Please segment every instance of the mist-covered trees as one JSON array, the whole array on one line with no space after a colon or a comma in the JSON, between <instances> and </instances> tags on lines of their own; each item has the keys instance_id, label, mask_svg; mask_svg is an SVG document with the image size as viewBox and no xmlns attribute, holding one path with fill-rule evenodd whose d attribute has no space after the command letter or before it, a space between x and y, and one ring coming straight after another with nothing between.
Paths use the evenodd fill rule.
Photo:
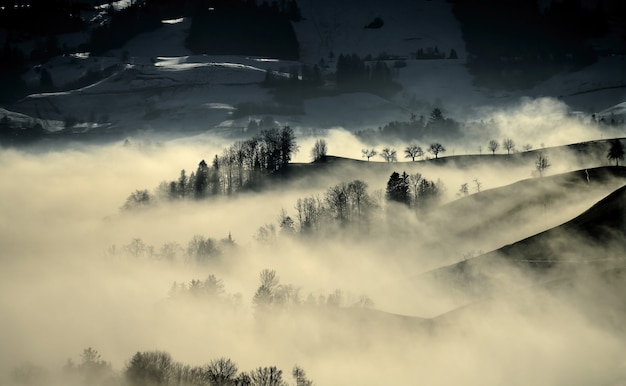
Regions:
<instances>
[{"instance_id":1,"label":"mist-covered trees","mask_svg":"<svg viewBox=\"0 0 626 386\"><path fill-rule=\"evenodd\" d=\"M495 140L493 139L488 142L488 148L492 153L492 155L495 155L495 153L499 146L499 143Z\"/></svg>"},{"instance_id":2,"label":"mist-covered trees","mask_svg":"<svg viewBox=\"0 0 626 386\"><path fill-rule=\"evenodd\" d=\"M287 382L282 379L282 370L278 369L274 366L269 367L259 367L251 371L249 375L252 386L288 386Z\"/></svg>"},{"instance_id":3,"label":"mist-covered trees","mask_svg":"<svg viewBox=\"0 0 626 386\"><path fill-rule=\"evenodd\" d=\"M539 153L535 161L535 167L540 176L543 177L543 176L545 172L551 165L547 156L546 157L543 153Z\"/></svg>"},{"instance_id":4,"label":"mist-covered trees","mask_svg":"<svg viewBox=\"0 0 626 386\"><path fill-rule=\"evenodd\" d=\"M366 157L368 162L372 156L373 157L377 155L377 151L374 149L362 149L362 155L365 159Z\"/></svg>"},{"instance_id":5,"label":"mist-covered trees","mask_svg":"<svg viewBox=\"0 0 626 386\"><path fill-rule=\"evenodd\" d=\"M405 158L410 158L414 162L416 157L422 157L424 153L421 147L415 144L410 144L412 145L407 146L404 151L405 153Z\"/></svg>"},{"instance_id":6,"label":"mist-covered trees","mask_svg":"<svg viewBox=\"0 0 626 386\"><path fill-rule=\"evenodd\" d=\"M224 285L223 281L212 274L209 274L205 280L192 279L188 284L174 282L169 293L171 299L190 298L213 301L215 300L219 300L222 295L224 295Z\"/></svg>"},{"instance_id":7,"label":"mist-covered trees","mask_svg":"<svg viewBox=\"0 0 626 386\"><path fill-rule=\"evenodd\" d=\"M386 191L385 192L387 200L408 205L410 205L408 175L404 171L402 175L394 171L391 175L387 183Z\"/></svg>"},{"instance_id":8,"label":"mist-covered trees","mask_svg":"<svg viewBox=\"0 0 626 386\"><path fill-rule=\"evenodd\" d=\"M124 256L136 259L146 259L155 262L167 263L180 262L190 264L206 265L217 264L237 250L237 245L229 233L227 237L220 239L211 238L200 235L194 235L185 248L176 242L166 242L159 246L157 246L145 243L141 238L133 238L128 244L122 245L120 249L115 245L110 246L105 253L110 256Z\"/></svg>"},{"instance_id":9,"label":"mist-covered trees","mask_svg":"<svg viewBox=\"0 0 626 386\"><path fill-rule=\"evenodd\" d=\"M325 156L326 158L327 152L327 144L325 140L323 139L317 139L311 151L311 155L314 161L318 161L324 159Z\"/></svg>"},{"instance_id":10,"label":"mist-covered trees","mask_svg":"<svg viewBox=\"0 0 626 386\"><path fill-rule=\"evenodd\" d=\"M503 147L507 150L507 154L511 154L510 153L515 147L515 142L510 138L505 138L502 143Z\"/></svg>"},{"instance_id":11,"label":"mist-covered trees","mask_svg":"<svg viewBox=\"0 0 626 386\"><path fill-rule=\"evenodd\" d=\"M269 386L287 386L288 384L283 378L283 371L274 366L258 367L248 372L240 372L236 363L230 359L225 357L214 359L202 366L191 366L175 361L167 351L151 351L137 352L129 361L124 372L125 384L129 386L156 386L160 385L175 386ZM311 385L303 370L296 365L292 376L298 385ZM299 369L296 374L295 369Z\"/></svg>"},{"instance_id":12,"label":"mist-covered trees","mask_svg":"<svg viewBox=\"0 0 626 386\"><path fill-rule=\"evenodd\" d=\"M388 201L399 203L419 209L425 209L438 201L441 195L441 191L442 183L426 180L419 172L409 176L405 171L401 174L394 171L391 175L387 183L387 187L385 192L385 196Z\"/></svg>"},{"instance_id":13,"label":"mist-covered trees","mask_svg":"<svg viewBox=\"0 0 626 386\"><path fill-rule=\"evenodd\" d=\"M173 200L194 198L198 200L219 195L232 195L242 190L254 188L263 183L264 176L280 172L287 167L293 156L299 149L294 132L288 125L281 128L274 127L262 130L260 134L247 140L237 141L231 146L223 150L221 155L215 155L210 166L205 160L201 160L196 169L189 174L183 169L176 180L162 182L157 189L156 196L162 199ZM126 202L122 209L129 210L148 206L155 200L148 190L137 190L128 197ZM325 143L321 143L318 150L322 151Z\"/></svg>"},{"instance_id":14,"label":"mist-covered trees","mask_svg":"<svg viewBox=\"0 0 626 386\"><path fill-rule=\"evenodd\" d=\"M407 141L412 141L418 139L427 137L448 138L457 138L460 134L460 123L453 119L445 116L441 108L435 107L426 119L422 114L418 117L415 113L411 113L408 121L392 121L377 129L372 128L356 132L358 136L370 141L381 140L387 140L390 138L394 138Z\"/></svg>"},{"instance_id":15,"label":"mist-covered trees","mask_svg":"<svg viewBox=\"0 0 626 386\"><path fill-rule=\"evenodd\" d=\"M296 211L297 229L303 235L315 233L319 233L322 229L331 231L336 226L343 227L352 226L362 229L366 228L369 222L369 214L375 203L367 191L367 184L358 179L348 183L342 183L328 188L323 199L315 196L298 199L295 207Z\"/></svg>"},{"instance_id":16,"label":"mist-covered trees","mask_svg":"<svg viewBox=\"0 0 626 386\"><path fill-rule=\"evenodd\" d=\"M387 162L396 162L397 160L397 153L395 149L392 149L388 147L385 148L381 150L380 157L382 158Z\"/></svg>"},{"instance_id":17,"label":"mist-covered trees","mask_svg":"<svg viewBox=\"0 0 626 386\"><path fill-rule=\"evenodd\" d=\"M152 197L148 190L144 189L145 190L137 190L130 195L126 200L126 201L122 207L123 210L133 210L142 209L148 207L151 203Z\"/></svg>"},{"instance_id":18,"label":"mist-covered trees","mask_svg":"<svg viewBox=\"0 0 626 386\"><path fill-rule=\"evenodd\" d=\"M279 285L279 278L274 270L264 269L260 274L260 285L254 295L253 299L253 303L257 309L265 309L272 305L277 299L277 295L276 291Z\"/></svg>"},{"instance_id":19,"label":"mist-covered trees","mask_svg":"<svg viewBox=\"0 0 626 386\"><path fill-rule=\"evenodd\" d=\"M118 377L113 370L110 363L102 359L100 354L96 349L89 347L84 349L81 355L80 363L77 365L69 358L63 369L64 374L68 377L80 379L82 384L98 386L113 385L118 382Z\"/></svg>"},{"instance_id":20,"label":"mist-covered trees","mask_svg":"<svg viewBox=\"0 0 626 386\"><path fill-rule=\"evenodd\" d=\"M437 159L439 154L445 152L446 150L444 146L442 144L438 143L432 143L431 145L430 143L429 149L428 151L435 156L436 160Z\"/></svg>"},{"instance_id":21,"label":"mist-covered trees","mask_svg":"<svg viewBox=\"0 0 626 386\"><path fill-rule=\"evenodd\" d=\"M610 147L607 153L607 159L610 161L614 160L616 162L615 166L619 166L619 161L624 159L625 152L624 147L622 143L619 139L614 139L610 141Z\"/></svg>"}]
</instances>

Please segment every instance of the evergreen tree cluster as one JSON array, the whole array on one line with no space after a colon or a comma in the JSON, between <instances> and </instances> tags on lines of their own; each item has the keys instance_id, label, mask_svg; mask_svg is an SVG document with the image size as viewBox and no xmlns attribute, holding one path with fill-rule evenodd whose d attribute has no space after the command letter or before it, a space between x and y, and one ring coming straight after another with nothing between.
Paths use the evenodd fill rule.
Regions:
<instances>
[{"instance_id":1,"label":"evergreen tree cluster","mask_svg":"<svg viewBox=\"0 0 626 386\"><path fill-rule=\"evenodd\" d=\"M391 175L387 183L385 194L387 200L391 202L395 202L419 209L425 209L437 203L441 196L442 192L442 184L440 181L434 182L424 178L420 173L409 175L405 172L401 174L394 171Z\"/></svg>"},{"instance_id":2,"label":"evergreen tree cluster","mask_svg":"<svg viewBox=\"0 0 626 386\"><path fill-rule=\"evenodd\" d=\"M189 174L183 169L178 179L168 182L161 183L158 190L160 196L170 200L191 199L200 199L224 195L231 195L242 190L255 188L262 184L264 176L280 172L286 168L292 156L298 149L294 132L288 125L282 128L273 128L261 130L261 134L247 140L239 141L224 150L221 155L215 155L210 166L203 159L198 165L197 169Z\"/></svg>"},{"instance_id":3,"label":"evergreen tree cluster","mask_svg":"<svg viewBox=\"0 0 626 386\"><path fill-rule=\"evenodd\" d=\"M371 128L356 132L356 135L365 140L374 142L382 138L387 139L391 138L408 141L415 139L422 139L426 137L451 138L458 138L461 133L461 124L452 118L445 117L445 116L440 108L434 108L426 119L422 114L418 117L413 113L408 121L392 121L375 130Z\"/></svg>"}]
</instances>

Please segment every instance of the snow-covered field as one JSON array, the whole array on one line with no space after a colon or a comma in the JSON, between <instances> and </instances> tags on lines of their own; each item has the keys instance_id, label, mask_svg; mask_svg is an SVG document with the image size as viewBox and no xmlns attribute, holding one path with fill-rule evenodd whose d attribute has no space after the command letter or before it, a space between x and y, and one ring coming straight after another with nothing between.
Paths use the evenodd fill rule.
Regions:
<instances>
[{"instance_id":1,"label":"snow-covered field","mask_svg":"<svg viewBox=\"0 0 626 386\"><path fill-rule=\"evenodd\" d=\"M599 62L580 71L556 76L530 90L511 92L496 92L475 87L465 65L466 52L459 25L451 12L451 5L445 0L420 1L398 0L393 6L373 0L353 4L328 0L304 0L299 2L305 20L293 24L301 46L301 63L318 64L322 58L332 68L338 55L342 53L377 56L382 53L406 58L407 66L399 70L397 79L404 89L390 100L364 93L314 98L304 101L305 115L276 117L280 121L297 127L318 129L339 126L352 130L381 126L392 120L407 120L411 113L427 115L434 106L442 107L447 115L460 119L475 118L475 108L483 106L511 106L524 98L554 97L562 100L575 110L588 114L599 112L626 101L625 59L621 57L602 58ZM164 20L161 29L137 36L120 49L111 52L105 57L92 57L84 53L54 59L45 65L57 87L71 84L89 71L101 71L111 66L123 64L115 73L93 84L65 92L32 95L7 108L36 118L61 121L68 117L88 122L94 119L119 125L124 130L150 129L170 131L197 132L228 125L233 108L240 102L272 102L271 93L260 86L267 68L278 72L298 63L265 58L226 56L192 56L184 46L186 31L190 25L189 19ZM410 53L436 45L442 52L457 51L460 59L414 60ZM24 78L33 86L39 81L40 69L32 69ZM363 27L377 17L383 18L384 26L378 30ZM123 0L114 6L125 6Z\"/></svg>"}]
</instances>

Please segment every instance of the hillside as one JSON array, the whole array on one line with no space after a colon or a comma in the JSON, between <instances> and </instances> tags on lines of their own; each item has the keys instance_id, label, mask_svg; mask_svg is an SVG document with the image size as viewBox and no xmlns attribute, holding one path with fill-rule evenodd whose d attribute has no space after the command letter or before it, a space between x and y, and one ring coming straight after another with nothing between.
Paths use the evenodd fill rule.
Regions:
<instances>
[{"instance_id":1,"label":"hillside","mask_svg":"<svg viewBox=\"0 0 626 386\"><path fill-rule=\"evenodd\" d=\"M626 246L623 230L626 223L626 187L621 187L608 195L580 215L563 224L537 234L502 247L486 254L429 272L420 276L419 280L438 282L443 290L464 301L479 299L494 293L515 291L530 284L550 281L561 277L575 274L578 270L589 267L600 270L623 265L623 257ZM623 180L626 170L621 168L614 173Z\"/></svg>"},{"instance_id":2,"label":"hillside","mask_svg":"<svg viewBox=\"0 0 626 386\"><path fill-rule=\"evenodd\" d=\"M32 95L5 108L39 119L58 121L82 122L79 132L89 131L94 139L98 139L98 124L107 124L109 134L153 130L158 133L186 135L209 131L223 135L244 131L249 119L273 114L282 123L305 129L341 126L353 131L381 126L393 120L408 119L411 113L427 116L435 105L443 107L446 113L459 120L469 117L479 120L485 118L481 110L484 106L501 107L519 103L522 97L557 97L586 114L598 113L623 101L623 58L617 56L602 58L596 63L573 72L559 74L531 89L498 91L475 86L466 66L466 51L460 24L453 14L451 4L442 0L424 2L400 1L391 6L376 1L360 2L302 1L300 5L304 20L292 23L300 46L300 60L296 62L256 56L191 56L185 44L192 18L164 19L159 27L137 35L122 47L97 56L81 53L56 58L27 72L24 76L26 84L34 88L39 86L42 68L50 73L54 86L64 91ZM249 117L232 121L231 113L239 103L248 102L269 105L275 104L271 90L260 86L267 69L286 74L293 65L319 65L328 85L332 83L337 55L357 52L361 57L385 55L390 66L400 59L405 66L394 70L396 80L403 90L390 99L367 93L330 94L306 98L297 109L286 110L263 108ZM447 55L453 48L459 59L418 60L414 53L434 47ZM377 16L385 21L382 28L363 28ZM120 70L110 74L111 66L118 66ZM119 2L121 8L128 2Z\"/></svg>"}]
</instances>

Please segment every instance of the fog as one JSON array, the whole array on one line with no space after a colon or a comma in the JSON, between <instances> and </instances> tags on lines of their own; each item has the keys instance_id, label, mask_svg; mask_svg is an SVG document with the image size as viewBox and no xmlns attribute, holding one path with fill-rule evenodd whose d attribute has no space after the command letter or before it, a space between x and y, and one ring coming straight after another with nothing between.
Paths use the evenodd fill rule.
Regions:
<instances>
[{"instance_id":1,"label":"fog","mask_svg":"<svg viewBox=\"0 0 626 386\"><path fill-rule=\"evenodd\" d=\"M549 287L515 264L502 263L497 267L501 287L474 295L457 296L452 284L424 279L428 272L504 246L569 221L624 184L621 179L606 178L602 182L551 178L557 174L600 165L561 150L549 149L552 165L543 180L533 176L535 154L508 164L500 162L402 162L389 164L371 161L332 166L317 173L298 175L281 185L228 198L158 204L144 211L126 212L119 209L134 189L154 189L162 181L176 179L181 169L194 170L199 161L220 154L229 141L202 136L192 139L150 143L145 145L80 145L62 150L29 151L6 149L0 151L0 265L0 316L0 384L18 384L11 375L15 368L27 362L49 369L48 384L67 384L60 373L68 357L79 363L81 350L93 346L120 374L136 351L164 350L179 362L198 366L218 357L230 357L244 372L260 366L279 366L287 376L297 363L317 385L450 384L487 385L493 384L610 385L626 381L624 315L622 274L609 281L601 269L554 269L546 278L562 281ZM310 238L280 235L263 243L258 237L259 227L277 223L282 209L295 219L297 198L323 194L331 185L362 179L381 207L372 217L369 232L333 230ZM527 101L512 109L484 112L496 122L490 135L469 134L463 141L481 143L510 134L519 144L542 141L548 147L602 136L595 125L574 124L557 101ZM444 206L423 214L384 202L384 188L393 170L444 182ZM184 249L196 234L219 240L233 237L236 247L204 265L189 261L181 250L172 261L150 257L148 252L133 256L127 248L136 238L158 250L164 243L177 243ZM290 303L263 313L252 303L262 269L276 270L282 284L299 288L300 305ZM293 161L310 162L310 148L318 137L326 139L329 154L359 159L361 149L369 147L344 130L332 129L321 136L297 138L300 149ZM173 296L172 284L206 279L211 273L224 282L224 294L210 300ZM483 192L529 179L536 181L473 200L472 180L480 179ZM586 239L564 235L562 241L590 254ZM597 253L609 257L620 257L622 245L608 245ZM319 304L340 289L339 308ZM472 195L459 201L459 184L469 182ZM396 146L400 154L404 145L398 142L383 145ZM364 295L374 303L362 308ZM557 117L547 123L535 117ZM305 305L310 293L315 304Z\"/></svg>"}]
</instances>

